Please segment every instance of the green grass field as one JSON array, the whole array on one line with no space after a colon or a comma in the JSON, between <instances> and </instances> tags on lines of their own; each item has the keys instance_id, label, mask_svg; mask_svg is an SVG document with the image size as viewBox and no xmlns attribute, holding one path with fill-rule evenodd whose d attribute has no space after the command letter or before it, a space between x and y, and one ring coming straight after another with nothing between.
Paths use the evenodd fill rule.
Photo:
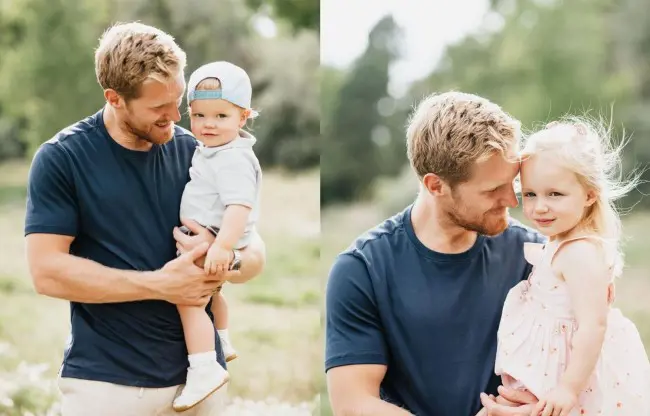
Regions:
<instances>
[{"instance_id":1,"label":"green grass field","mask_svg":"<svg viewBox=\"0 0 650 416\"><path fill-rule=\"evenodd\" d=\"M291 176L276 172L265 172L262 215L258 227L267 247L267 265L263 274L245 284L227 286L224 290L230 305L230 333L240 357L228 366L232 376L228 395L257 401L271 397L290 403L313 402L322 388L322 342L320 332L321 283L318 274L320 218L319 175L316 170L306 174ZM50 399L34 387L40 381L54 379L60 365L64 345L69 329L69 307L67 302L36 295L32 289L25 260L23 232L25 184L28 167L25 163L0 164L0 227L3 231L0 254L0 414L19 415L41 411L48 406ZM21 362L48 365L43 374L39 375L36 368L21 366ZM9 406L3 398L3 392L12 391L13 406ZM14 390L21 384L25 385L24 389Z\"/></svg>"}]
</instances>

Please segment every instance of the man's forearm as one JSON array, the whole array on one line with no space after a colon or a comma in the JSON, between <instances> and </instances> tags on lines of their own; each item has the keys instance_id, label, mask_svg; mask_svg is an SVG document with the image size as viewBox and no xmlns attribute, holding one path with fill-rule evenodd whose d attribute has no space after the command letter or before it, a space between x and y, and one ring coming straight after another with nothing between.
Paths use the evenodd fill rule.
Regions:
<instances>
[{"instance_id":1,"label":"man's forearm","mask_svg":"<svg viewBox=\"0 0 650 416\"><path fill-rule=\"evenodd\" d=\"M155 281L160 278L157 272L141 272L109 268L90 260L63 253L49 254L47 259L40 259L38 267L31 270L34 286L37 292L47 296L84 303L110 303L153 299L157 299L157 293L153 289Z\"/></svg>"},{"instance_id":2,"label":"man's forearm","mask_svg":"<svg viewBox=\"0 0 650 416\"><path fill-rule=\"evenodd\" d=\"M389 416L409 416L413 414L397 406L380 399L380 398L370 396L362 399L353 405L334 410L334 416L372 416L376 415Z\"/></svg>"}]
</instances>

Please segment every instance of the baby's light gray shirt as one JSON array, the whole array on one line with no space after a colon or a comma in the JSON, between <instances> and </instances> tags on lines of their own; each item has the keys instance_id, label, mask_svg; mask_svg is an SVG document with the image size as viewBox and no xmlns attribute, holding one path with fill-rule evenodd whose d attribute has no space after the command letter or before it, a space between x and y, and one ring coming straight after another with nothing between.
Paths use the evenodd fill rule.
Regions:
<instances>
[{"instance_id":1,"label":"baby's light gray shirt","mask_svg":"<svg viewBox=\"0 0 650 416\"><path fill-rule=\"evenodd\" d=\"M251 208L244 234L234 247L240 249L249 244L251 232L254 228L259 218L259 211L262 174L259 162L253 150L256 139L250 133L240 130L240 135L232 141L222 146L214 147L207 147L200 143L197 147L193 156L190 171L190 180L185 187L180 208L180 217L192 219L204 226L211 226L221 229L223 218L227 206L234 204L247 206Z\"/></svg>"}]
</instances>

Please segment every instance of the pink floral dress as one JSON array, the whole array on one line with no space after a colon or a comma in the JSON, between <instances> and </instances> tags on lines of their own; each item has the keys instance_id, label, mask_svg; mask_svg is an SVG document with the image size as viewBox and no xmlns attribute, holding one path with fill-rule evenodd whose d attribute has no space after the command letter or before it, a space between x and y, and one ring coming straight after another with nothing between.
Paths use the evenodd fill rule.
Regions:
<instances>
[{"instance_id":1,"label":"pink floral dress","mask_svg":"<svg viewBox=\"0 0 650 416\"><path fill-rule=\"evenodd\" d=\"M498 345L495 369L496 374L502 376L504 385L515 388L525 388L538 397L542 397L557 384L571 359L571 345L573 336L578 326L572 310L567 284L551 270L551 262L558 249L570 239L559 243L551 242L546 245L527 243L524 250L527 261L533 265L533 271L527 280L520 283L511 290L506 299L498 335ZM579 397L579 403L569 415L601 415L650 416L650 364L639 334L634 324L617 309L610 307L607 330L599 359L587 387ZM608 296L613 302L613 281Z\"/></svg>"}]
</instances>

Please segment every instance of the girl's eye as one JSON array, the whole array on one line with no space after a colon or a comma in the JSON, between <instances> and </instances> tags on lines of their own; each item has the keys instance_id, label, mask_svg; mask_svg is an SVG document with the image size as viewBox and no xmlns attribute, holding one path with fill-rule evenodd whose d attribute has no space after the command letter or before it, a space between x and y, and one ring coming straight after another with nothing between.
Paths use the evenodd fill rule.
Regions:
<instances>
[{"instance_id":1,"label":"girl's eye","mask_svg":"<svg viewBox=\"0 0 650 416\"><path fill-rule=\"evenodd\" d=\"M562 194L558 192L552 192L551 191L550 196L562 196Z\"/></svg>"},{"instance_id":2,"label":"girl's eye","mask_svg":"<svg viewBox=\"0 0 650 416\"><path fill-rule=\"evenodd\" d=\"M527 192L522 195L527 198L534 197L535 195L535 194L531 192Z\"/></svg>"}]
</instances>

